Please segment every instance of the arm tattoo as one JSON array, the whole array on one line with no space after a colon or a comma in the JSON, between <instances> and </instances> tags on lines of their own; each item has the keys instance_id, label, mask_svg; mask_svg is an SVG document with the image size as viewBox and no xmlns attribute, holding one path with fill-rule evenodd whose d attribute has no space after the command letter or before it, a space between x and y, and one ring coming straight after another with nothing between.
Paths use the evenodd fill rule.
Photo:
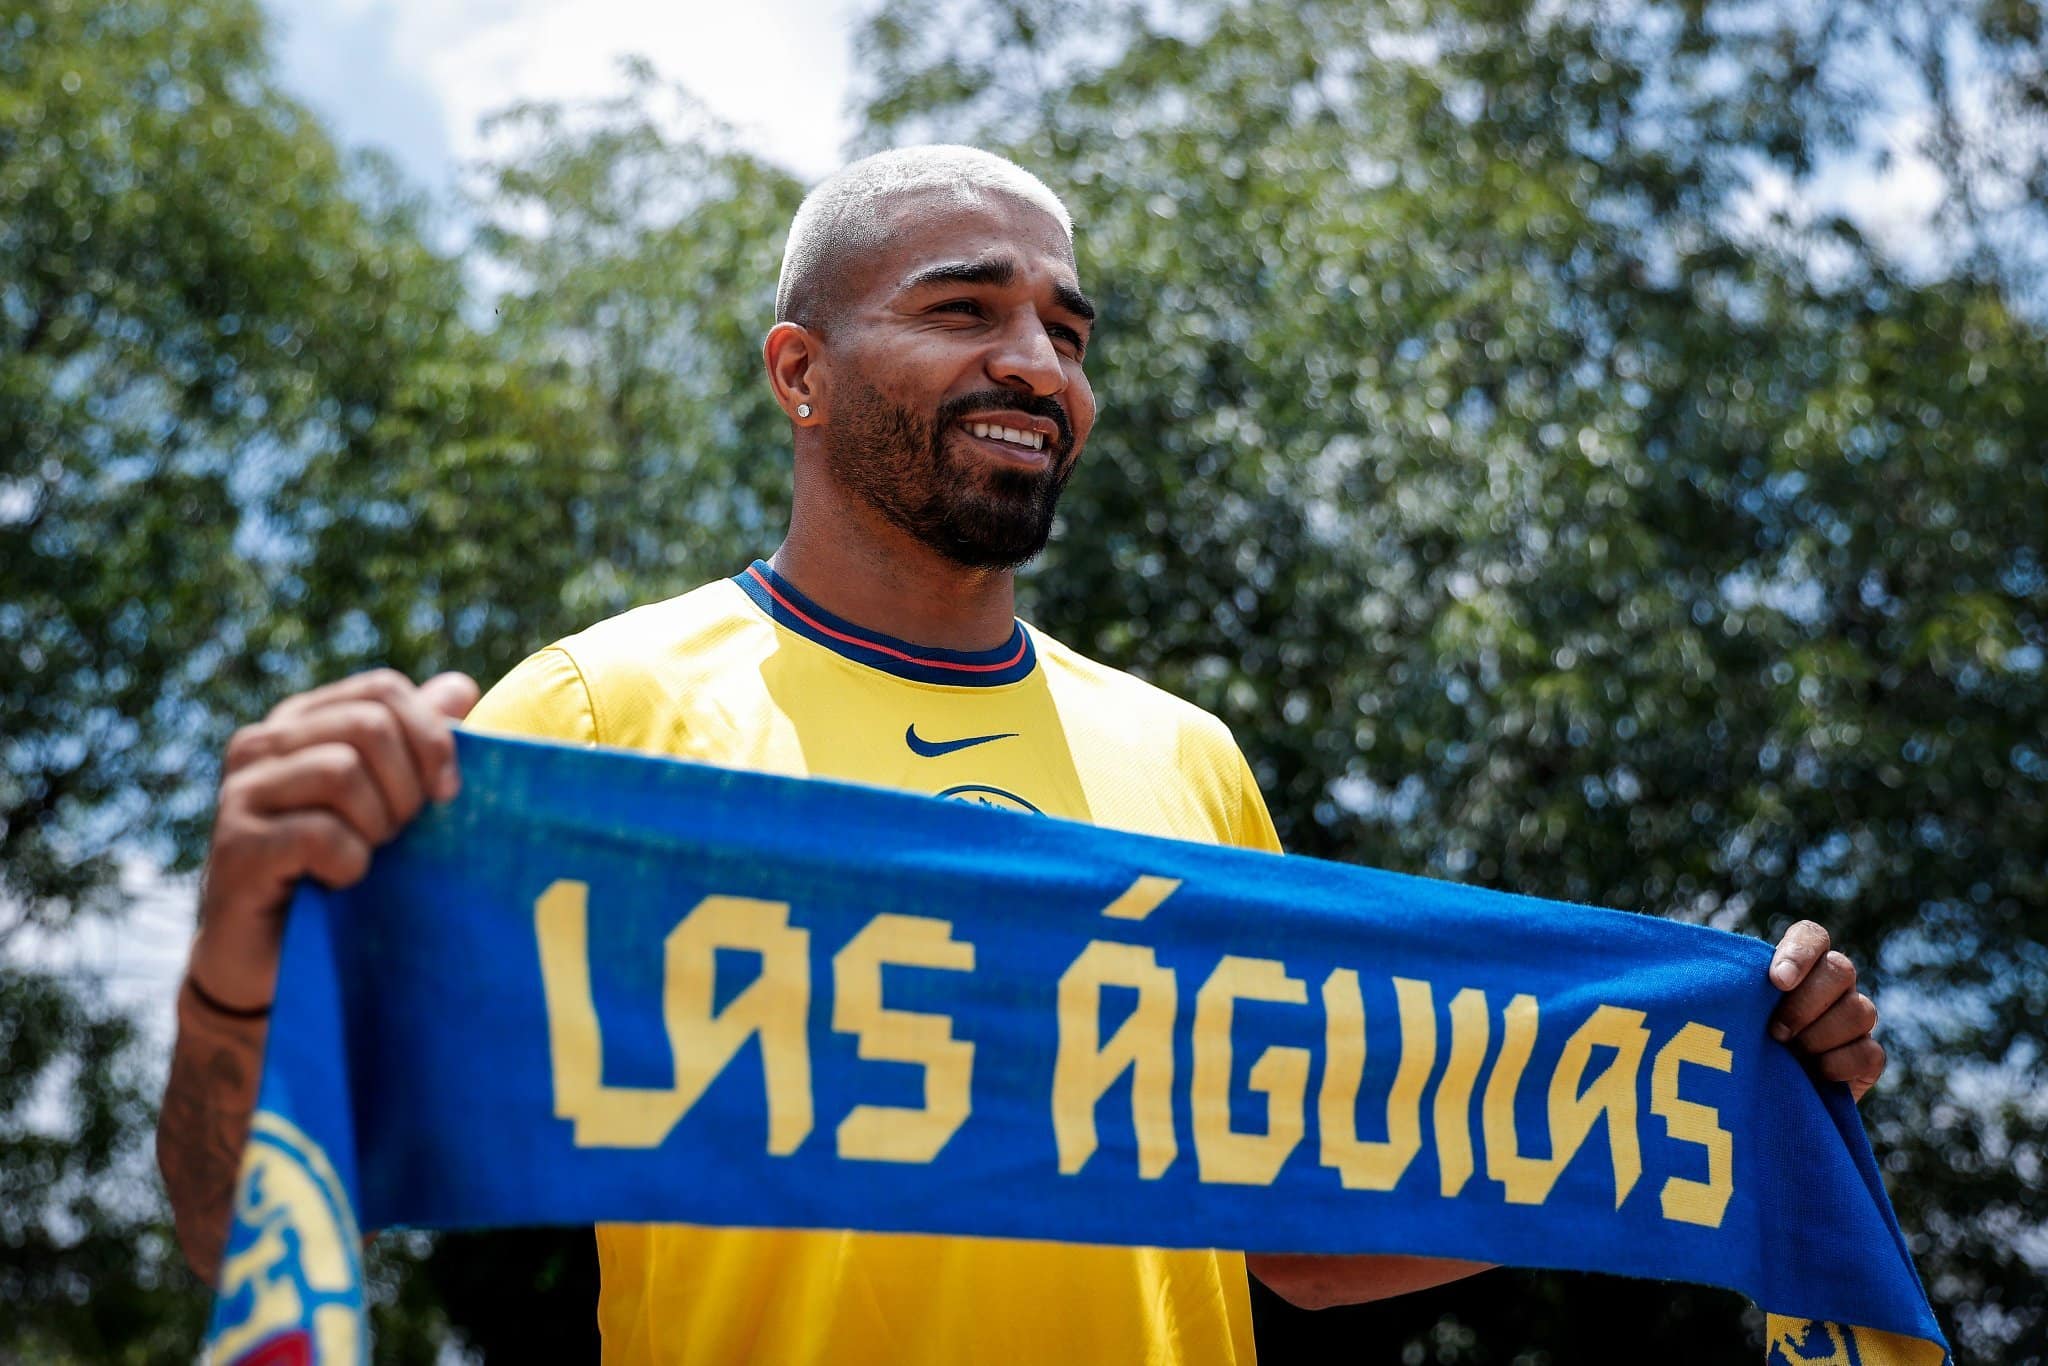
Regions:
<instances>
[{"instance_id":1,"label":"arm tattoo","mask_svg":"<svg viewBox=\"0 0 2048 1366\"><path fill-rule=\"evenodd\" d=\"M235 1181L255 1102L266 1023L231 1019L212 1014L182 989L178 1005L179 1033L157 1131L158 1162L172 1203L179 1242L191 1267L210 1284L216 1280L229 1226Z\"/></svg>"}]
</instances>

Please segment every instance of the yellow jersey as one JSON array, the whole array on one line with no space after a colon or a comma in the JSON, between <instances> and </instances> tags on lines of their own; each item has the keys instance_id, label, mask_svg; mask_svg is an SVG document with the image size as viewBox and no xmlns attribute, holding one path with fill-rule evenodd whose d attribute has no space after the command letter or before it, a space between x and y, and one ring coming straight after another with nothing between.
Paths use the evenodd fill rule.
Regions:
<instances>
[{"instance_id":1,"label":"yellow jersey","mask_svg":"<svg viewBox=\"0 0 2048 1366\"><path fill-rule=\"evenodd\" d=\"M1019 809L1137 832L1278 851L1277 836L1251 773L1224 724L1196 707L1070 650L1019 621L1002 647L965 653L918 646L864 629L824 610L759 561L738 576L607 620L524 660L479 702L467 724L481 730L645 751L730 767L858 782ZM1251 1362L1254 1357L1245 1261L1239 1252L1119 1248L961 1237L642 1224L598 1227L604 1362L648 1366L706 1363L1058 1363L1062 1366Z\"/></svg>"}]
</instances>

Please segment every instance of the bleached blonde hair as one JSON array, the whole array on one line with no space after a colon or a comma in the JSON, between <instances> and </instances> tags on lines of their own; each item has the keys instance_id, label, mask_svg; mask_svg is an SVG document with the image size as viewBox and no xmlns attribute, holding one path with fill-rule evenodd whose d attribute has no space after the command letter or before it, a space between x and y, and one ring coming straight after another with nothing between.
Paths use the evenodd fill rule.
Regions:
<instances>
[{"instance_id":1,"label":"bleached blonde hair","mask_svg":"<svg viewBox=\"0 0 2048 1366\"><path fill-rule=\"evenodd\" d=\"M887 233L886 208L890 201L909 193L942 192L971 203L988 194L1008 194L1041 208L1059 224L1071 244L1073 237L1072 217L1058 196L1033 174L1003 157L965 145L936 144L888 150L856 161L819 184L803 200L791 224L778 282L775 320L806 322L819 301L832 293L838 266L852 253L874 248Z\"/></svg>"}]
</instances>

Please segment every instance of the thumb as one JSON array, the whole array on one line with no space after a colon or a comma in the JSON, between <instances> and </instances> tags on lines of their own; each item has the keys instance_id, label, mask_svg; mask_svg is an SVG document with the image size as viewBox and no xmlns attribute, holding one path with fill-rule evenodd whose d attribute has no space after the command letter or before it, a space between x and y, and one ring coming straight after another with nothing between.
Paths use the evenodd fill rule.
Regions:
<instances>
[{"instance_id":1,"label":"thumb","mask_svg":"<svg viewBox=\"0 0 2048 1366\"><path fill-rule=\"evenodd\" d=\"M429 679L420 685L421 697L436 711L453 720L462 720L480 699L481 691L477 683L467 675L459 672L444 672Z\"/></svg>"}]
</instances>

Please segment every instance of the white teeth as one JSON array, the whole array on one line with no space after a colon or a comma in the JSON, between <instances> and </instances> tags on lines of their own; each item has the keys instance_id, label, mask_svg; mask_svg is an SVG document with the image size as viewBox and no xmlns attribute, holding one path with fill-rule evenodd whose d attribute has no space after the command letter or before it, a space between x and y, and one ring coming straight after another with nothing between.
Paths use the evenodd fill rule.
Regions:
<instances>
[{"instance_id":1,"label":"white teeth","mask_svg":"<svg viewBox=\"0 0 2048 1366\"><path fill-rule=\"evenodd\" d=\"M1045 437L1042 433L1011 428L999 425L979 422L965 424L970 433L980 438L1001 440L1035 450L1044 450Z\"/></svg>"}]
</instances>

